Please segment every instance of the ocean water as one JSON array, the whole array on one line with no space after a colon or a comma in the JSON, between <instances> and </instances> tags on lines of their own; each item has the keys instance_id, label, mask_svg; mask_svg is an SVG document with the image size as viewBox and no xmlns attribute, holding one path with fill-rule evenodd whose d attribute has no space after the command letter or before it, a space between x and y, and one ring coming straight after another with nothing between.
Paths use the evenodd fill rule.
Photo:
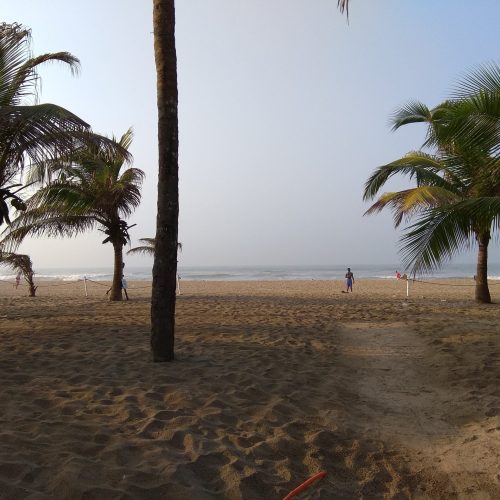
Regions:
<instances>
[{"instance_id":1,"label":"ocean water","mask_svg":"<svg viewBox=\"0 0 500 500\"><path fill-rule=\"evenodd\" d=\"M343 279L347 266L341 265L288 266L271 265L263 266L179 266L179 277L184 280L227 281L249 280L253 281L278 280L328 280ZM112 277L112 268L78 268L35 268L37 280L53 280L74 281L85 278L96 281L110 281ZM365 264L361 265L349 264L356 279L394 279L396 270L405 271L395 265ZM451 264L431 274L426 274L424 279L468 278L472 278L475 273L475 264ZM127 267L125 269L125 276L130 282L139 280L146 281L151 280L151 267ZM489 263L489 279L500 280L500 263ZM13 280L15 276L10 270L0 267L0 279L7 280Z\"/></svg>"}]
</instances>

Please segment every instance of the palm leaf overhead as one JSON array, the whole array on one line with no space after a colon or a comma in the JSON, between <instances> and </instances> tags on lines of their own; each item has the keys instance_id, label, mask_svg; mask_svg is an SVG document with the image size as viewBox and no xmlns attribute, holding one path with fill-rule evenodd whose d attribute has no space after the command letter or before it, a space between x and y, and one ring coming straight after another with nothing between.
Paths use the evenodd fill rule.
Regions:
<instances>
[{"instance_id":1,"label":"palm leaf overhead","mask_svg":"<svg viewBox=\"0 0 500 500\"><path fill-rule=\"evenodd\" d=\"M31 34L30 30L17 23L10 24L6 23L0 23L0 52L1 56L0 71L0 102L2 106L19 104L23 98L28 97L37 102L40 78L36 71L39 65L49 62L58 62L66 64L73 74L77 74L80 66L79 59L67 52L50 53L33 57L31 53Z\"/></svg>"},{"instance_id":2,"label":"palm leaf overhead","mask_svg":"<svg viewBox=\"0 0 500 500\"><path fill-rule=\"evenodd\" d=\"M347 16L349 16L349 0L338 0L338 6L339 10L343 13L345 11Z\"/></svg>"},{"instance_id":3,"label":"palm leaf overhead","mask_svg":"<svg viewBox=\"0 0 500 500\"><path fill-rule=\"evenodd\" d=\"M9 223L8 212L9 208L5 202L8 197L18 201L20 197L13 197L5 186L16 178L25 166L35 167L38 174L38 180L43 180L46 166L93 144L108 150L110 154L119 153L126 156L128 151L111 140L93 133L87 123L69 111L54 104L38 104L39 76L37 70L43 64L55 62L68 66L72 73L78 73L79 63L77 58L66 52L49 53L34 57L31 53L31 32L19 24L11 24L1 23L0 28L0 189L5 190L0 197L0 224L5 220Z\"/></svg>"},{"instance_id":4,"label":"palm leaf overhead","mask_svg":"<svg viewBox=\"0 0 500 500\"><path fill-rule=\"evenodd\" d=\"M453 99L467 99L471 96L474 96L481 93L493 93L498 92L500 79L500 66L495 62L491 62L477 67L468 72L454 87L452 94Z\"/></svg>"}]
</instances>

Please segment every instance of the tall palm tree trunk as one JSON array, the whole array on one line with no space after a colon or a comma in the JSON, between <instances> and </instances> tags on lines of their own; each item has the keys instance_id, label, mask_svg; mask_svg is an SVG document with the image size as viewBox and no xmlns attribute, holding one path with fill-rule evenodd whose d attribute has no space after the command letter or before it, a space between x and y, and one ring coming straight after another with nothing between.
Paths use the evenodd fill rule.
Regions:
<instances>
[{"instance_id":1,"label":"tall palm tree trunk","mask_svg":"<svg viewBox=\"0 0 500 500\"><path fill-rule=\"evenodd\" d=\"M123 271L123 246L121 242L113 242L114 256L114 265L113 278L112 285L110 293L110 301L121 301L122 299L121 283Z\"/></svg>"},{"instance_id":2,"label":"tall palm tree trunk","mask_svg":"<svg viewBox=\"0 0 500 500\"><path fill-rule=\"evenodd\" d=\"M476 237L479 245L477 263L476 278L475 297L476 301L484 303L492 303L488 286L487 275L488 247L490 239L490 232L478 233Z\"/></svg>"},{"instance_id":3,"label":"tall palm tree trunk","mask_svg":"<svg viewBox=\"0 0 500 500\"><path fill-rule=\"evenodd\" d=\"M175 11L174 0L153 0L154 49L157 74L158 137L159 151L159 163L157 221L151 312L152 329L151 334L151 347L154 361L170 361L174 359L174 342L177 260L178 214L179 210L178 193L178 101L175 32Z\"/></svg>"}]
</instances>

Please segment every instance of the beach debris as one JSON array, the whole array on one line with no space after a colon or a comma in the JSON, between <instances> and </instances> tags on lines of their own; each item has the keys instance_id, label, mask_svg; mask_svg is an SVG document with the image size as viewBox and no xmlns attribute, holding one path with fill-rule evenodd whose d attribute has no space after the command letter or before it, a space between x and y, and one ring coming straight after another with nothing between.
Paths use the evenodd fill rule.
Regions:
<instances>
[{"instance_id":1,"label":"beach debris","mask_svg":"<svg viewBox=\"0 0 500 500\"><path fill-rule=\"evenodd\" d=\"M322 471L312 476L297 487L285 496L283 500L288 500L296 496L306 489L307 488L313 483L318 480L321 479L327 475L326 471Z\"/></svg>"}]
</instances>

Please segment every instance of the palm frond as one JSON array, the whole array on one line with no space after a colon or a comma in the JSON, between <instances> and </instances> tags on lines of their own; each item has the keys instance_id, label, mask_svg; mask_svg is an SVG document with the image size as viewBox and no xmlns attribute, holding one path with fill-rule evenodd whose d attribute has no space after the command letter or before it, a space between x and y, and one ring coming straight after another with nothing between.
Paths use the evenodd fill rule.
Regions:
<instances>
[{"instance_id":1,"label":"palm frond","mask_svg":"<svg viewBox=\"0 0 500 500\"><path fill-rule=\"evenodd\" d=\"M394 224L397 228L404 219L409 220L413 215L427 210L430 208L459 201L459 197L454 193L441 187L433 186L419 186L419 187L401 191L388 193L383 194L363 215L370 215L379 212L387 207L392 208Z\"/></svg>"},{"instance_id":2,"label":"palm frond","mask_svg":"<svg viewBox=\"0 0 500 500\"><path fill-rule=\"evenodd\" d=\"M81 129L87 129L89 125L72 113L61 107L51 104L42 104L33 106L0 106L0 169L12 170L21 168L24 163L24 155L26 155L31 163L43 162L44 160L56 157L63 151L70 151L78 145L78 137L74 134Z\"/></svg>"},{"instance_id":3,"label":"palm frond","mask_svg":"<svg viewBox=\"0 0 500 500\"><path fill-rule=\"evenodd\" d=\"M500 229L500 197L486 197L462 201L458 203L432 209L424 213L418 221L408 228L408 233L401 239L402 245L403 261L406 266L412 269L412 274L428 272L439 268L446 261L450 259L457 253L470 247L477 230Z\"/></svg>"},{"instance_id":4,"label":"palm frond","mask_svg":"<svg viewBox=\"0 0 500 500\"><path fill-rule=\"evenodd\" d=\"M139 246L130 249L127 252L128 255L136 255L141 254L150 256L154 256L155 250L154 245L153 247L149 246Z\"/></svg>"},{"instance_id":5,"label":"palm frond","mask_svg":"<svg viewBox=\"0 0 500 500\"><path fill-rule=\"evenodd\" d=\"M455 86L451 96L456 99L466 99L477 94L482 92L495 93L500 91L500 65L496 62L493 62L481 65L467 73Z\"/></svg>"},{"instance_id":6,"label":"palm frond","mask_svg":"<svg viewBox=\"0 0 500 500\"><path fill-rule=\"evenodd\" d=\"M14 79L11 81L8 89L4 89L2 97L4 102L8 101L12 104L20 103L22 98L28 96L35 97L35 103L37 99L37 89L40 78L36 71L37 67L48 62L55 62L64 63L68 65L72 74L76 76L79 72L80 62L75 56L67 52L59 52L57 53L50 53L31 58L25 62L19 67Z\"/></svg>"},{"instance_id":7,"label":"palm frond","mask_svg":"<svg viewBox=\"0 0 500 500\"><path fill-rule=\"evenodd\" d=\"M429 123L432 119L432 112L426 105L418 101L410 101L409 103L395 110L391 118L392 129L395 130L404 125L411 123L421 123L425 122Z\"/></svg>"},{"instance_id":8,"label":"palm frond","mask_svg":"<svg viewBox=\"0 0 500 500\"><path fill-rule=\"evenodd\" d=\"M67 52L50 53L32 57L30 49L31 41L31 34L29 30L18 24L1 23L0 28L0 105L13 105L20 104L22 98L29 96L34 97L36 101L39 78L37 71L38 66L48 62L58 62L67 64L73 73L77 73L79 68L79 62L77 58Z\"/></svg>"},{"instance_id":9,"label":"palm frond","mask_svg":"<svg viewBox=\"0 0 500 500\"><path fill-rule=\"evenodd\" d=\"M339 9L341 13L346 13L347 18L349 18L349 0L338 0L338 9Z\"/></svg>"},{"instance_id":10,"label":"palm frond","mask_svg":"<svg viewBox=\"0 0 500 500\"><path fill-rule=\"evenodd\" d=\"M156 242L155 238L142 238L138 240L146 245L132 248L126 253L132 255L137 254L143 254L147 255L154 256ZM177 245L177 249L182 252L182 243L178 241Z\"/></svg>"},{"instance_id":11,"label":"palm frond","mask_svg":"<svg viewBox=\"0 0 500 500\"><path fill-rule=\"evenodd\" d=\"M452 186L446 180L443 175L446 170L446 166L439 157L425 153L421 151L414 151L395 161L377 168L365 183L365 188L363 198L366 201L374 198L386 182L394 175L407 175L411 181L414 177L417 182L417 186L427 185L434 186L439 186L451 190Z\"/></svg>"},{"instance_id":12,"label":"palm frond","mask_svg":"<svg viewBox=\"0 0 500 500\"><path fill-rule=\"evenodd\" d=\"M453 255L468 247L474 233L472 228L467 220L458 221L449 219L448 213L430 213L422 217L410 227L410 231L401 239L402 244L403 262L406 268L411 269L412 274L426 273L439 268L443 262L451 259Z\"/></svg>"},{"instance_id":13,"label":"palm frond","mask_svg":"<svg viewBox=\"0 0 500 500\"><path fill-rule=\"evenodd\" d=\"M32 271L31 259L28 255L2 251L0 249L0 265L4 265L15 271L27 272Z\"/></svg>"},{"instance_id":14,"label":"palm frond","mask_svg":"<svg viewBox=\"0 0 500 500\"><path fill-rule=\"evenodd\" d=\"M83 233L91 229L95 226L96 222L95 218L91 216L79 215L63 215L59 213L47 211L39 208L28 211L24 213L12 222L11 226L4 231L5 236L2 241L8 251L15 250L23 241L27 236L36 237L46 236L49 237L73 237Z\"/></svg>"},{"instance_id":15,"label":"palm frond","mask_svg":"<svg viewBox=\"0 0 500 500\"><path fill-rule=\"evenodd\" d=\"M497 157L500 153L500 91L493 93L479 92L470 98L459 101L449 108L446 119L446 126L437 128L435 132L435 145L451 145L465 149L473 148L493 157Z\"/></svg>"}]
</instances>

